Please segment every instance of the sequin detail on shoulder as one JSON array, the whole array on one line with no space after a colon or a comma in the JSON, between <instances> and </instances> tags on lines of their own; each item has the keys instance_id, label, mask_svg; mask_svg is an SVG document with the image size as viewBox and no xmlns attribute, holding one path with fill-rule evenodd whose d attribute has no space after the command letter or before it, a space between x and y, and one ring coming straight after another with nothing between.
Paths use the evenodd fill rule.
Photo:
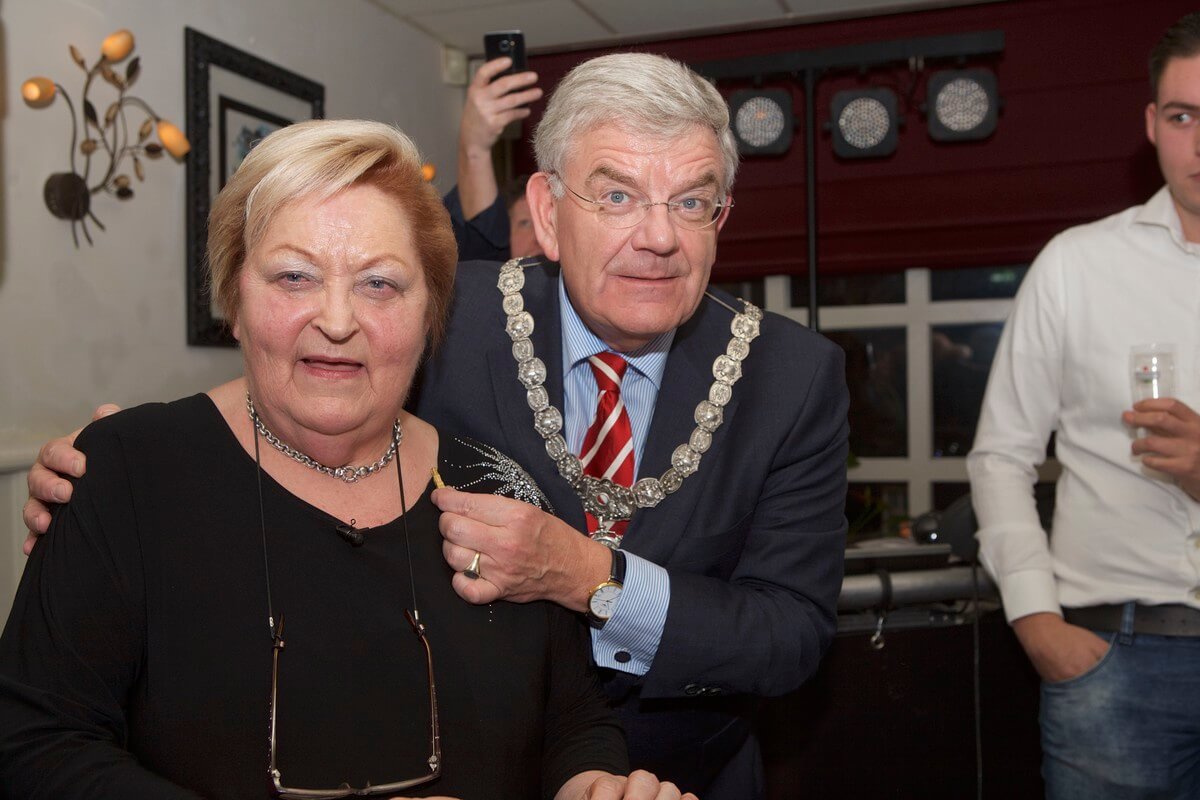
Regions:
<instances>
[{"instance_id":1,"label":"sequin detail on shoulder","mask_svg":"<svg viewBox=\"0 0 1200 800\"><path fill-rule=\"evenodd\" d=\"M455 487L466 492L479 484L493 482L499 484L491 493L508 497L526 502L550 513L555 514L551 503L534 480L518 463L491 446L474 441L462 439L456 436L454 442L480 455L481 460L475 462L451 464L455 469L465 475L475 476Z\"/></svg>"}]
</instances>

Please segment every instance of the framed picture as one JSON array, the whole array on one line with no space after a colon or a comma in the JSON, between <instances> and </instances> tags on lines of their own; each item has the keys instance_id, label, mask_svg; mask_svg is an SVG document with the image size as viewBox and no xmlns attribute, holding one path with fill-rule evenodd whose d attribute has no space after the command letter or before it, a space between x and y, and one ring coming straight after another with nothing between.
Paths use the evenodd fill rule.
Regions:
<instances>
[{"instance_id":1,"label":"framed picture","mask_svg":"<svg viewBox=\"0 0 1200 800\"><path fill-rule=\"evenodd\" d=\"M219 131L218 139L220 152L219 175L222 188L253 146L270 133L295 121L280 116L224 95L218 95Z\"/></svg>"},{"instance_id":2,"label":"framed picture","mask_svg":"<svg viewBox=\"0 0 1200 800\"><path fill-rule=\"evenodd\" d=\"M185 28L186 128L192 149L187 160L187 199L186 244L188 345L236 346L222 310L214 304L208 293L206 256L207 222L211 202L252 147L270 132L294 122L324 117L324 86L190 28Z\"/></svg>"}]
</instances>

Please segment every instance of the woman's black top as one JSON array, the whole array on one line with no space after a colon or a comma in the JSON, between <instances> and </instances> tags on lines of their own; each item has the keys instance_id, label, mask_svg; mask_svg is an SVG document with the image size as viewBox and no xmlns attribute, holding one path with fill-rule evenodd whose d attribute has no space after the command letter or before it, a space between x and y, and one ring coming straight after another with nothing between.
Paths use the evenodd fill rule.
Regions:
<instances>
[{"instance_id":1,"label":"woman's black top","mask_svg":"<svg viewBox=\"0 0 1200 800\"><path fill-rule=\"evenodd\" d=\"M377 785L428 774L430 713L424 651L403 613L413 605L409 553L420 613L431 647L438 694L443 767L441 779L402 794L490 798L550 798L568 777L590 768L622 773L627 767L622 733L597 691L589 665L586 629L575 615L549 603L471 605L454 595L428 486L405 488L421 497L407 514L408 543L400 520L367 531L364 545L352 548L335 529L344 523L298 498L261 472L266 554L261 533L257 469L206 395L142 406L94 423L78 438L89 468L28 561L0 647L0 796L18 798L268 798L268 718L272 649L267 607L268 577L274 613L285 620L279 675L277 764L286 786L302 788ZM545 503L532 480L513 462L484 444L442 435L438 470L449 485ZM396 480L391 472L368 480Z\"/></svg>"}]
</instances>

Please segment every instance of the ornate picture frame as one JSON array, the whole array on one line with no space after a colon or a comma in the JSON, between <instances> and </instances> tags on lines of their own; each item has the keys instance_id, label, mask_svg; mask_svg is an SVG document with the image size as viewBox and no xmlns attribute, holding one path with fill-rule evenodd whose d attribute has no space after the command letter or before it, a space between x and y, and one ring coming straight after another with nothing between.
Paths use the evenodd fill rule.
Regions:
<instances>
[{"instance_id":1,"label":"ornate picture frame","mask_svg":"<svg viewBox=\"0 0 1200 800\"><path fill-rule=\"evenodd\" d=\"M188 345L204 346L237 346L220 310L214 306L207 290L206 240L208 215L213 198L257 139L275 129L295 121L324 118L324 89L323 85L190 28L185 28L186 129L193 148L187 160L186 260Z\"/></svg>"}]
</instances>

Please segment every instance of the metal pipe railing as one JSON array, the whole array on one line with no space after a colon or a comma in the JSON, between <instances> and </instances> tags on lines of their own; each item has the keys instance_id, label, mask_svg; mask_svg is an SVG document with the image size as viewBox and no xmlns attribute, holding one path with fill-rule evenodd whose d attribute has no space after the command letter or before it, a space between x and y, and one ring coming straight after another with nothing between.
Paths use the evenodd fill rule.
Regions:
<instances>
[{"instance_id":1,"label":"metal pipe railing","mask_svg":"<svg viewBox=\"0 0 1200 800\"><path fill-rule=\"evenodd\" d=\"M955 566L938 569L888 572L891 584L890 607L973 599L977 594L980 599L995 600L999 598L998 591L982 567L974 569L968 566ZM844 579L838 602L838 611L861 611L877 608L885 603L884 579L876 573L847 575Z\"/></svg>"}]
</instances>

